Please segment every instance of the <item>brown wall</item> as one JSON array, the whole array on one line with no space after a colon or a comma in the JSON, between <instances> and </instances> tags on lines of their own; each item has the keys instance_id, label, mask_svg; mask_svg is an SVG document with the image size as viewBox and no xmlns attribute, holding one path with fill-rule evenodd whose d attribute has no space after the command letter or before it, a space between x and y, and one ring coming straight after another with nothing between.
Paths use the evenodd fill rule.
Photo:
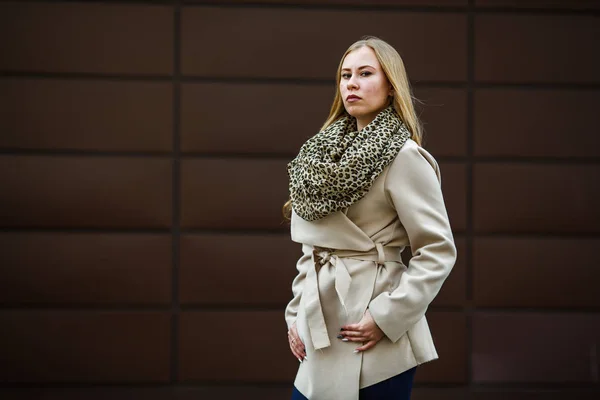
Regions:
<instances>
[{"instance_id":1,"label":"brown wall","mask_svg":"<svg viewBox=\"0 0 600 400\"><path fill-rule=\"evenodd\" d=\"M600 142L597 125L600 98L600 2L592 0L375 0L145 1L84 2L1 2L0 11L0 397L4 399L232 399L236 398L281 399L288 397L297 362L288 352L282 311L288 300L299 246L292 243L278 213L287 193L285 166L300 146L324 121L333 92L333 73L344 48L364 34L380 35L401 50L419 98L428 135L426 146L442 165L443 187L460 254L456 267L428 313L441 360L419 367L414 399L599 399L600 281L596 249L600 247Z\"/></svg>"}]
</instances>

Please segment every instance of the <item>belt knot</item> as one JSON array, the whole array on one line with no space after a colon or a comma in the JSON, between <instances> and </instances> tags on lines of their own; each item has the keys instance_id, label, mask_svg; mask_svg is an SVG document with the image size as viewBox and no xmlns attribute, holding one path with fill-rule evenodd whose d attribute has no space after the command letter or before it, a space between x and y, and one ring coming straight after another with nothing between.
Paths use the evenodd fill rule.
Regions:
<instances>
[{"instance_id":1,"label":"belt knot","mask_svg":"<svg viewBox=\"0 0 600 400\"><path fill-rule=\"evenodd\" d=\"M328 249L319 248L314 250L314 255L317 262L322 266L326 264L332 260L332 251Z\"/></svg>"}]
</instances>

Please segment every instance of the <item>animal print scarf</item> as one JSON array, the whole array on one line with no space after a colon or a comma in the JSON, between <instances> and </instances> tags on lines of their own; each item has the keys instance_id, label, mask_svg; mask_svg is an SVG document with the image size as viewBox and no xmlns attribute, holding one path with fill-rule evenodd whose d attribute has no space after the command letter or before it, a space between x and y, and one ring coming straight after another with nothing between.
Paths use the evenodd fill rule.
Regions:
<instances>
[{"instance_id":1,"label":"animal print scarf","mask_svg":"<svg viewBox=\"0 0 600 400\"><path fill-rule=\"evenodd\" d=\"M369 190L374 181L388 164L393 160L406 141L412 136L393 108L389 106L378 114L375 119L360 131L357 131L356 119L348 115L342 117L308 140L301 148L298 155L287 166L290 181L289 190L294 212L305 220L315 221L337 211L345 209L363 197Z\"/></svg>"}]
</instances>

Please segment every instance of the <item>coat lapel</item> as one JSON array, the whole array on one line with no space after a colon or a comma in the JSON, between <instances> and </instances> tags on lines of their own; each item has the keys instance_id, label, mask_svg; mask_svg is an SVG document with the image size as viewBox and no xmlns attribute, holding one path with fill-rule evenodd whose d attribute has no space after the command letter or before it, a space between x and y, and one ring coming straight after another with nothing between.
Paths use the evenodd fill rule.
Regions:
<instances>
[{"instance_id":1,"label":"coat lapel","mask_svg":"<svg viewBox=\"0 0 600 400\"><path fill-rule=\"evenodd\" d=\"M344 213L340 211L331 214L321 219L312 222L303 219L292 211L291 226L291 239L296 242L325 248L364 251L368 251L374 248L374 244L371 238L363 231Z\"/></svg>"}]
</instances>

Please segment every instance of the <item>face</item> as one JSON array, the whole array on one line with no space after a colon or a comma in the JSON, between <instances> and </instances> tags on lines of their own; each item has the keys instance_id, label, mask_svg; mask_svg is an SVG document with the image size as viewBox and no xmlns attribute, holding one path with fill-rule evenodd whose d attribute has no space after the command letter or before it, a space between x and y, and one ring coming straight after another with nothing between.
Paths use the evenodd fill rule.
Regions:
<instances>
[{"instance_id":1,"label":"face","mask_svg":"<svg viewBox=\"0 0 600 400\"><path fill-rule=\"evenodd\" d=\"M392 88L375 55L374 51L369 46L364 46L350 52L345 58L342 64L341 76L339 89L345 109L349 114L357 119L358 130L363 128L374 119L376 115L388 105L389 101L389 97L392 93Z\"/></svg>"}]
</instances>

